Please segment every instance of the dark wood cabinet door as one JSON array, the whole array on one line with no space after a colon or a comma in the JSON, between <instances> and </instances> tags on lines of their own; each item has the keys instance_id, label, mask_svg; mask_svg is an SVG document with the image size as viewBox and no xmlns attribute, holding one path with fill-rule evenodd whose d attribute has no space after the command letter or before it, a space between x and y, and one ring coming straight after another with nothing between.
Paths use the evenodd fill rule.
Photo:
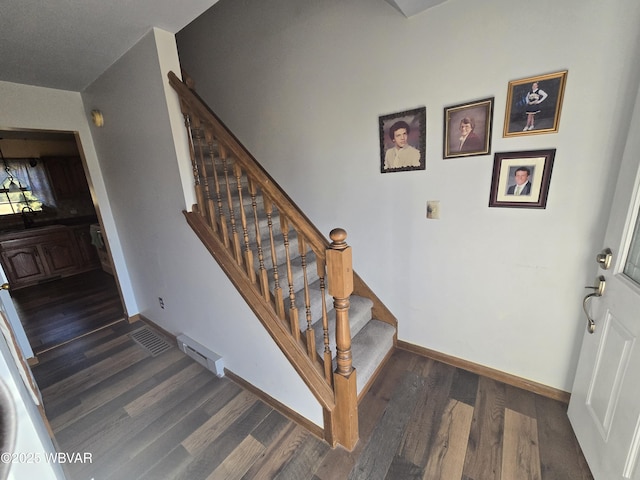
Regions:
<instances>
[{"instance_id":1,"label":"dark wood cabinet door","mask_svg":"<svg viewBox=\"0 0 640 480\"><path fill-rule=\"evenodd\" d=\"M38 248L36 245L12 248L3 250L2 254L2 258L11 288L17 288L26 284L35 283L47 277L47 273Z\"/></svg>"},{"instance_id":2,"label":"dark wood cabinet door","mask_svg":"<svg viewBox=\"0 0 640 480\"><path fill-rule=\"evenodd\" d=\"M69 234L66 234L47 239L41 246L43 252L45 257L46 266L51 275L65 274L78 268L79 263L76 250Z\"/></svg>"},{"instance_id":3,"label":"dark wood cabinet door","mask_svg":"<svg viewBox=\"0 0 640 480\"><path fill-rule=\"evenodd\" d=\"M81 159L78 157L45 157L43 160L48 172L50 181L55 194L56 199L60 200L76 198L90 195L89 189Z\"/></svg>"},{"instance_id":4,"label":"dark wood cabinet door","mask_svg":"<svg viewBox=\"0 0 640 480\"><path fill-rule=\"evenodd\" d=\"M84 270L88 270L100 267L100 259L96 247L91 242L90 229L89 225L82 225L80 226L72 227L73 235L74 235L80 259L80 267Z\"/></svg>"}]
</instances>

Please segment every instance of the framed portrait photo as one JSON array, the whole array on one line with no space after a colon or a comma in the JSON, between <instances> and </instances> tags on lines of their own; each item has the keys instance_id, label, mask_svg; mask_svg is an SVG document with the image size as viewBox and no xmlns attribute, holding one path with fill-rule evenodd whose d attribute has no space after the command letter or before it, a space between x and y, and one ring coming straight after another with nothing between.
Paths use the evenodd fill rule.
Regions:
<instances>
[{"instance_id":1,"label":"framed portrait photo","mask_svg":"<svg viewBox=\"0 0 640 480\"><path fill-rule=\"evenodd\" d=\"M385 173L402 171L425 170L426 138L426 107L421 107L416 109L380 116L379 120L380 150L380 167L381 173Z\"/></svg>"},{"instance_id":2,"label":"framed portrait photo","mask_svg":"<svg viewBox=\"0 0 640 480\"><path fill-rule=\"evenodd\" d=\"M556 149L545 150L516 152L505 152L495 153L489 203L489 207L532 208L544 209L546 206L552 170Z\"/></svg>"},{"instance_id":3,"label":"framed portrait photo","mask_svg":"<svg viewBox=\"0 0 640 480\"><path fill-rule=\"evenodd\" d=\"M443 158L450 158L491 154L491 140L493 109L494 97L444 108L444 127Z\"/></svg>"},{"instance_id":4,"label":"framed portrait photo","mask_svg":"<svg viewBox=\"0 0 640 480\"><path fill-rule=\"evenodd\" d=\"M567 70L554 73L525 78L509 82L504 127L504 137L537 134L556 133L558 129L563 98L567 75Z\"/></svg>"}]
</instances>

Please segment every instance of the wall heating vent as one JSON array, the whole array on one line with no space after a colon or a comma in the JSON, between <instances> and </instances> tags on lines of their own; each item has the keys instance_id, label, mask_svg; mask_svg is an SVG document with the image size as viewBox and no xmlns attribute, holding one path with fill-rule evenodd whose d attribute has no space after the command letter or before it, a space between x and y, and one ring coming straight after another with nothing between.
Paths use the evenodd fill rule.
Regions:
<instances>
[{"instance_id":1,"label":"wall heating vent","mask_svg":"<svg viewBox=\"0 0 640 480\"><path fill-rule=\"evenodd\" d=\"M186 335L179 335L177 338L177 343L180 350L200 364L214 373L218 377L224 377L224 364L221 356L211 351Z\"/></svg>"}]
</instances>

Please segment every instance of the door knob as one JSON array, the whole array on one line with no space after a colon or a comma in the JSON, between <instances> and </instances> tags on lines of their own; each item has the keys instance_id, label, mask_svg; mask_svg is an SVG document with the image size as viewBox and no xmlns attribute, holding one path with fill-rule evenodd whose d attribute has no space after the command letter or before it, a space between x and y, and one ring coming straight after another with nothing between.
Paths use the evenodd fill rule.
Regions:
<instances>
[{"instance_id":1,"label":"door knob","mask_svg":"<svg viewBox=\"0 0 640 480\"><path fill-rule=\"evenodd\" d=\"M583 311L584 311L588 321L587 330L590 334L594 333L596 328L595 321L591 317L587 309L587 304L590 299L595 297L599 297L603 295L605 290L606 282L605 277L601 275L597 280L595 286L590 286L584 287L588 289L593 289L594 291L585 296L583 300Z\"/></svg>"},{"instance_id":2,"label":"door knob","mask_svg":"<svg viewBox=\"0 0 640 480\"><path fill-rule=\"evenodd\" d=\"M609 269L611 265L612 256L612 252L609 248L605 248L603 251L596 256L596 260L600 267L605 270Z\"/></svg>"},{"instance_id":3,"label":"door knob","mask_svg":"<svg viewBox=\"0 0 640 480\"><path fill-rule=\"evenodd\" d=\"M8 282L7 284L6 282L0 285L0 289L5 290L9 290L10 286Z\"/></svg>"},{"instance_id":4,"label":"door knob","mask_svg":"<svg viewBox=\"0 0 640 480\"><path fill-rule=\"evenodd\" d=\"M586 286L585 288L594 290L594 296L602 296L604 293L606 284L606 280L604 276L600 275L597 279L594 286Z\"/></svg>"}]
</instances>

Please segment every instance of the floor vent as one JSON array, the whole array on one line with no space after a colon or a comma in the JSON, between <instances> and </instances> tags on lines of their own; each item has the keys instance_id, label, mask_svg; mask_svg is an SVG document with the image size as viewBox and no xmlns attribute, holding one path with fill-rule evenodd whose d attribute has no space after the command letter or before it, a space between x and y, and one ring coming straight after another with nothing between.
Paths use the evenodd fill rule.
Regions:
<instances>
[{"instance_id":1,"label":"floor vent","mask_svg":"<svg viewBox=\"0 0 640 480\"><path fill-rule=\"evenodd\" d=\"M130 336L135 342L150 352L152 356L156 356L172 347L172 345L156 333L147 327L143 327L131 333Z\"/></svg>"}]
</instances>

